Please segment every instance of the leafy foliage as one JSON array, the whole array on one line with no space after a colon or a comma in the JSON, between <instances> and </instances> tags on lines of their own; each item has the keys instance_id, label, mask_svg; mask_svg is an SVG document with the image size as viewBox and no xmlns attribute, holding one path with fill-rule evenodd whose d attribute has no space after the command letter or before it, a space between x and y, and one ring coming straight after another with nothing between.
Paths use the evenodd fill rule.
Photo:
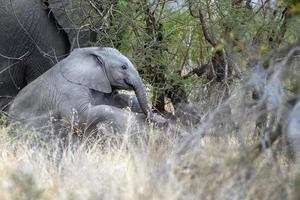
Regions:
<instances>
[{"instance_id":1,"label":"leafy foliage","mask_svg":"<svg viewBox=\"0 0 300 200\"><path fill-rule=\"evenodd\" d=\"M238 73L246 70L251 60L260 58L273 49L291 43L298 37L297 33L300 21L296 15L298 3L294 1L276 1L272 3L268 1L252 1L252 5L244 1L225 1L189 0L176 2L172 1L149 0L139 1L107 0L101 1L93 0L93 5L100 6L98 16L93 16L93 20L99 20L96 25L101 24L96 45L103 45L114 46L132 58L145 81L152 86L154 107L159 106L156 101L162 101L160 107L164 106L169 98L174 106L182 101L193 100L192 93L197 85L208 83L208 91L213 90L216 86L213 72L219 72L216 68L211 72L209 72L215 65L214 57L215 53L225 50L226 54L225 58L216 60L222 65L228 64L229 68L227 80L222 80L223 84L217 84L217 87L226 88L229 81L235 78ZM213 47L208 41L204 33L205 28L210 37L217 41ZM202 26L198 16L198 11L202 12L206 27ZM201 70L194 70L206 64L211 67ZM159 111L165 111L161 107Z\"/></svg>"}]
</instances>

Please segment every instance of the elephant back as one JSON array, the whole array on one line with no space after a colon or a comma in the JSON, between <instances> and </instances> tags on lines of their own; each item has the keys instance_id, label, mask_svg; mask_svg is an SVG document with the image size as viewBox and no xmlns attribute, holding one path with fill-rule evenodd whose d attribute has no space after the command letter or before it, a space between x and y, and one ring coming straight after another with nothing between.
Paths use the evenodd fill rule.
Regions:
<instances>
[{"instance_id":1,"label":"elephant back","mask_svg":"<svg viewBox=\"0 0 300 200\"><path fill-rule=\"evenodd\" d=\"M58 24L67 34L71 45L71 49L83 47L91 46L91 42L96 42L96 32L92 31L90 20L91 15L93 9L89 3L89 1L83 0L47 0L48 7L53 15Z\"/></svg>"}]
</instances>

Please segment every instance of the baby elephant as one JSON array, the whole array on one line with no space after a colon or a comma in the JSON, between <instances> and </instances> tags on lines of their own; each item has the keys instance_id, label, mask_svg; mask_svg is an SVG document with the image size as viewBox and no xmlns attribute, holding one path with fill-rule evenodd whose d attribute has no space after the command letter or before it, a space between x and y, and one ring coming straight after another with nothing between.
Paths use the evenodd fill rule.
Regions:
<instances>
[{"instance_id":1,"label":"baby elephant","mask_svg":"<svg viewBox=\"0 0 300 200\"><path fill-rule=\"evenodd\" d=\"M9 114L11 118L10 123L14 126L21 126L31 130L42 130L52 128L60 128L68 122L76 123L84 133L90 133L97 128L99 122L107 123L111 124L115 131L123 132L128 123L128 119L136 119L145 122L146 118L156 121L163 124L167 122L163 118L152 114L146 98L145 88L137 71L128 58L121 54L118 50L111 48L107 48L90 47L76 49L66 58L57 64L23 89L19 93L10 107ZM115 91L119 89L134 90L136 95L134 98L124 94L119 94ZM128 110L122 109L127 107L130 108ZM52 126L48 127L50 121Z\"/></svg>"}]
</instances>

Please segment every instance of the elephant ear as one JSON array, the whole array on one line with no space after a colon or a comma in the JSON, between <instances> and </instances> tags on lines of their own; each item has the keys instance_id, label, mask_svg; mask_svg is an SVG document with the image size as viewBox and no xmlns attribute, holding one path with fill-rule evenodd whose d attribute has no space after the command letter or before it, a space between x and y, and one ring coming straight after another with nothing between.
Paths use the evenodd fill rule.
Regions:
<instances>
[{"instance_id":1,"label":"elephant ear","mask_svg":"<svg viewBox=\"0 0 300 200\"><path fill-rule=\"evenodd\" d=\"M60 64L61 72L64 78L73 83L83 85L91 89L105 93L111 93L112 89L104 68L103 63L104 62L100 63L94 56L90 55L85 55L85 57L79 56L73 53Z\"/></svg>"},{"instance_id":2,"label":"elephant ear","mask_svg":"<svg viewBox=\"0 0 300 200\"><path fill-rule=\"evenodd\" d=\"M71 47L71 49L82 47L90 46L89 43L91 39L92 35L92 31L86 26L83 25L87 23L81 19L87 19L85 16L84 8L76 1L68 0L47 0L48 4L48 7L53 15L57 23L61 26L63 30L67 33Z\"/></svg>"}]
</instances>

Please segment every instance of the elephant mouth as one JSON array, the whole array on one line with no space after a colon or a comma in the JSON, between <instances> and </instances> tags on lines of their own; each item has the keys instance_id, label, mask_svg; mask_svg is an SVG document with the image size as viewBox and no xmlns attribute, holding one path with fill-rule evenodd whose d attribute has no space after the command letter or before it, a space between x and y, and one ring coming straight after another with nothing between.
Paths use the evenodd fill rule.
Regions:
<instances>
[{"instance_id":1,"label":"elephant mouth","mask_svg":"<svg viewBox=\"0 0 300 200\"><path fill-rule=\"evenodd\" d=\"M134 87L132 84L125 79L124 78L124 82L128 87L129 85L130 89L133 89Z\"/></svg>"},{"instance_id":2,"label":"elephant mouth","mask_svg":"<svg viewBox=\"0 0 300 200\"><path fill-rule=\"evenodd\" d=\"M132 84L124 79L123 82L123 83L116 84L112 85L112 88L118 90L130 90L134 89L134 88L133 84Z\"/></svg>"}]
</instances>

